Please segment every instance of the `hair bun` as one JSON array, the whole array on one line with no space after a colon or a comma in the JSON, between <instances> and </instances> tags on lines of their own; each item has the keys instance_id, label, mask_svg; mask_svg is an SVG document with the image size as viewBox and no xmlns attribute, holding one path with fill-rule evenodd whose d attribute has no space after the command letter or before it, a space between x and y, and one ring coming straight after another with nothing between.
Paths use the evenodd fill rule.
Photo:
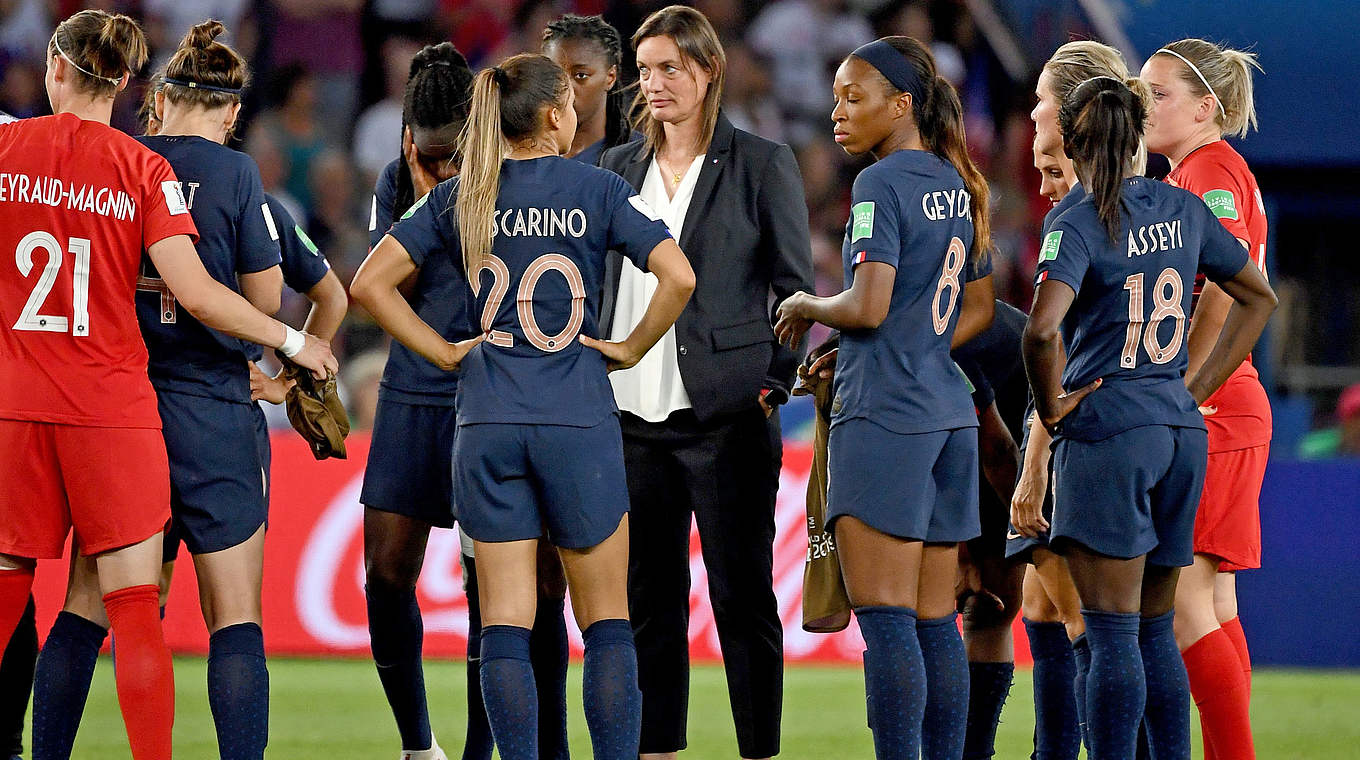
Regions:
<instances>
[{"instance_id":1,"label":"hair bun","mask_svg":"<svg viewBox=\"0 0 1360 760\"><path fill-rule=\"evenodd\" d=\"M188 47L202 49L206 49L211 46L217 37L225 32L225 26L218 20L210 19L192 27L179 47Z\"/></svg>"}]
</instances>

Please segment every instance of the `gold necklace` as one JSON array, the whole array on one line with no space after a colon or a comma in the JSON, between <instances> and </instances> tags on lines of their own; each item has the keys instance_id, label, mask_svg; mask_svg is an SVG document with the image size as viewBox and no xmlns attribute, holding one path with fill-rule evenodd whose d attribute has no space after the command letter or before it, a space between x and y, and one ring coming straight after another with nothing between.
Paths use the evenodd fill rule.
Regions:
<instances>
[{"instance_id":1,"label":"gold necklace","mask_svg":"<svg viewBox=\"0 0 1360 760\"><path fill-rule=\"evenodd\" d=\"M672 175L672 184L678 186L682 180L683 174L668 167L658 158L658 163L661 168Z\"/></svg>"}]
</instances>

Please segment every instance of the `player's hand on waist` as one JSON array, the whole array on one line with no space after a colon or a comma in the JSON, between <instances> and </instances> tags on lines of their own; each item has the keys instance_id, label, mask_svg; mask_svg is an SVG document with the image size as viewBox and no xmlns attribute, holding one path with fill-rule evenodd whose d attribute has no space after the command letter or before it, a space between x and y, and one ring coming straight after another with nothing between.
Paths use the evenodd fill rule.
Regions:
<instances>
[{"instance_id":1,"label":"player's hand on waist","mask_svg":"<svg viewBox=\"0 0 1360 760\"><path fill-rule=\"evenodd\" d=\"M484 333L473 338L447 344L447 349L436 364L442 371L457 371L467 354L487 337Z\"/></svg>"},{"instance_id":2,"label":"player's hand on waist","mask_svg":"<svg viewBox=\"0 0 1360 760\"><path fill-rule=\"evenodd\" d=\"M1044 405L1040 413L1040 419L1044 427L1050 434L1057 435L1057 426L1067 415L1071 413L1082 400L1101 385L1103 378L1098 378L1093 382L1074 390L1065 391Z\"/></svg>"},{"instance_id":3,"label":"player's hand on waist","mask_svg":"<svg viewBox=\"0 0 1360 760\"><path fill-rule=\"evenodd\" d=\"M607 369L611 372L633 367L640 361L644 354L634 348L626 341L604 341L584 335L579 336L580 342L585 346L598 351L605 356L607 363Z\"/></svg>"},{"instance_id":4,"label":"player's hand on waist","mask_svg":"<svg viewBox=\"0 0 1360 760\"><path fill-rule=\"evenodd\" d=\"M263 400L276 405L284 403L288 390L295 385L296 381L284 377L282 373L276 377L272 377L259 368L256 363L250 362L248 366L252 401Z\"/></svg>"}]
</instances>

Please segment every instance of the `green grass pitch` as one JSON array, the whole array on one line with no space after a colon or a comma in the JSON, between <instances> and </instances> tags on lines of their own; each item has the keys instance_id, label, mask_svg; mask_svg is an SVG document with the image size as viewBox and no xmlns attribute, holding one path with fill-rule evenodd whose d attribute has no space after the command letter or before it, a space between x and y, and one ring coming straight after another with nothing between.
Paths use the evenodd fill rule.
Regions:
<instances>
[{"instance_id":1,"label":"green grass pitch","mask_svg":"<svg viewBox=\"0 0 1360 760\"><path fill-rule=\"evenodd\" d=\"M394 759L399 749L395 728L371 664L363 660L314 660L274 658L269 663L272 689L270 757L296 760ZM1357 757L1360 735L1360 673L1336 671L1258 670L1252 687L1257 754L1260 758L1316 760ZM794 667L786 672L782 759L796 760L872 758L872 743L865 721L861 671L843 667ZM689 723L689 749L681 758L727 760L738 758L721 667L703 666L694 668ZM175 733L175 757L192 760L216 758L215 735L206 698L206 660L199 658L176 659L177 709ZM101 658L73 756L122 760L130 757L113 686L111 661ZM465 725L464 670L462 663L432 662L426 664L432 720L442 746L457 760ZM996 743L1000 760L1019 760L1030 756L1033 719L1029 671L1018 671ZM569 688L572 754L578 758L590 758L589 742L580 710L580 667L573 663ZM1200 757L1196 724L1196 757Z\"/></svg>"}]
</instances>

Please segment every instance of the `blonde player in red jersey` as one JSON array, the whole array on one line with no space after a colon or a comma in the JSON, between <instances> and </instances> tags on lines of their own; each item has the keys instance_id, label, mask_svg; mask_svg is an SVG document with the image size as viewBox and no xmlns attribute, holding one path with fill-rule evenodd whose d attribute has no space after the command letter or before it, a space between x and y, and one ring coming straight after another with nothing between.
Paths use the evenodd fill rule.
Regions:
<instances>
[{"instance_id":1,"label":"blonde player in red jersey","mask_svg":"<svg viewBox=\"0 0 1360 760\"><path fill-rule=\"evenodd\" d=\"M1181 572L1175 604L1175 630L1201 717L1206 757L1218 760L1254 758L1249 716L1250 664L1246 642L1237 615L1235 571L1260 567L1259 496L1265 470L1272 426L1269 401L1249 357L1202 407L1209 434L1209 464L1194 531L1195 564ZM1154 105L1146 136L1148 150L1166 155L1173 168L1166 180L1200 196L1226 228L1238 238L1258 267L1265 271L1267 222L1259 188L1244 159L1222 138L1227 135L1243 137L1256 126L1251 69L1261 69L1254 54L1224 48L1200 39L1183 39L1155 51L1140 73L1153 89ZM1187 376L1194 376L1218 338L1232 299L1215 285L1197 279L1188 345L1190 354Z\"/></svg>"},{"instance_id":2,"label":"blonde player in red jersey","mask_svg":"<svg viewBox=\"0 0 1360 760\"><path fill-rule=\"evenodd\" d=\"M96 559L106 610L118 641L117 687L134 760L170 758L174 676L159 622L157 588L163 527L169 515L168 465L155 398L147 376L147 354L135 318L134 293L143 249L181 304L206 324L234 336L276 347L320 375L337 367L326 343L274 321L207 275L192 245L197 233L168 162L108 125L115 96L147 58L146 40L137 24L127 17L87 9L59 23L48 45L45 85L54 115L0 126L0 250L13 250L13 268L0 262L0 449L8 458L0 468L0 649L6 644L26 604L36 559L60 557L69 531L75 528L75 548Z\"/></svg>"}]
</instances>

